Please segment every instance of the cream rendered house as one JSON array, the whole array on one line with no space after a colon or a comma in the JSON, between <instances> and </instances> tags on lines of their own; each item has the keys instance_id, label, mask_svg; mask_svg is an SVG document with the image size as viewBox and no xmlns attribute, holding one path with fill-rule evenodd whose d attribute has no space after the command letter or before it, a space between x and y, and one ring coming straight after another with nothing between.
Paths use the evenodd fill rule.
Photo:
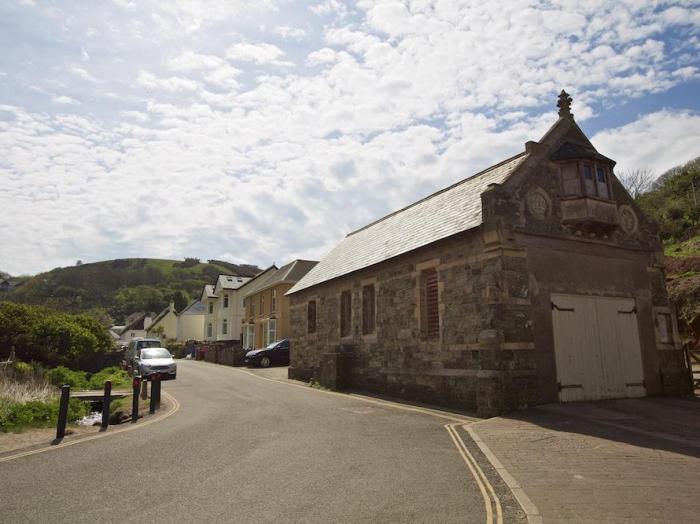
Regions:
<instances>
[{"instance_id":1,"label":"cream rendered house","mask_svg":"<svg viewBox=\"0 0 700 524\"><path fill-rule=\"evenodd\" d=\"M204 307L204 316L202 340L207 341L216 341L216 329L218 318L218 298L214 292L214 285L205 285L202 292L200 300Z\"/></svg>"},{"instance_id":2,"label":"cream rendered house","mask_svg":"<svg viewBox=\"0 0 700 524\"><path fill-rule=\"evenodd\" d=\"M178 316L175 310L174 302L170 301L169 306L159 313L147 329L147 337L157 337L164 341L165 340L175 340L177 336Z\"/></svg>"},{"instance_id":3,"label":"cream rendered house","mask_svg":"<svg viewBox=\"0 0 700 524\"><path fill-rule=\"evenodd\" d=\"M179 313L178 317L177 332L177 342L185 342L189 340L193 340L197 341L202 340L205 326L205 305L199 300L195 300Z\"/></svg>"},{"instance_id":4,"label":"cream rendered house","mask_svg":"<svg viewBox=\"0 0 700 524\"><path fill-rule=\"evenodd\" d=\"M217 298L217 303L215 307L218 306L217 319L215 334L217 341L240 340L240 327L244 314L243 310L242 297L239 289L251 279L250 277L245 277L233 275L219 275L214 290L214 294Z\"/></svg>"}]
</instances>

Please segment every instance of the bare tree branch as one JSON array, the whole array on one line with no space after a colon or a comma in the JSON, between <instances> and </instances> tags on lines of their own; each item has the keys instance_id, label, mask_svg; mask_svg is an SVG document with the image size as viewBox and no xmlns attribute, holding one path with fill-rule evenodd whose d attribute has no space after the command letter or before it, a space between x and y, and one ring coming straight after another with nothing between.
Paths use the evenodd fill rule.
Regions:
<instances>
[{"instance_id":1,"label":"bare tree branch","mask_svg":"<svg viewBox=\"0 0 700 524\"><path fill-rule=\"evenodd\" d=\"M618 177L620 181L625 188L635 200L639 198L640 195L646 192L650 189L655 178L651 169L645 168L639 168L635 169L629 169L624 171Z\"/></svg>"}]
</instances>

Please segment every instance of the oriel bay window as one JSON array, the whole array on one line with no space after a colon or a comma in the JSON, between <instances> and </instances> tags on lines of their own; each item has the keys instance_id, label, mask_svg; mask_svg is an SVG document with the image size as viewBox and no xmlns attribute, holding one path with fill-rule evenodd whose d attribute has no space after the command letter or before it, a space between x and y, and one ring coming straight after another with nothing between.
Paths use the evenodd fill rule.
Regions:
<instances>
[{"instance_id":1,"label":"oriel bay window","mask_svg":"<svg viewBox=\"0 0 700 524\"><path fill-rule=\"evenodd\" d=\"M370 334L375 332L375 289L374 285L364 285L362 291L362 334Z\"/></svg>"},{"instance_id":2,"label":"oriel bay window","mask_svg":"<svg viewBox=\"0 0 700 524\"><path fill-rule=\"evenodd\" d=\"M342 291L340 298L340 337L346 337L351 335L351 325L352 305L351 290Z\"/></svg>"},{"instance_id":3,"label":"oriel bay window","mask_svg":"<svg viewBox=\"0 0 700 524\"><path fill-rule=\"evenodd\" d=\"M435 269L423 270L420 277L421 283L421 300L420 304L421 308L421 330L424 336L431 337L438 337L440 328L439 309L438 275Z\"/></svg>"},{"instance_id":4,"label":"oriel bay window","mask_svg":"<svg viewBox=\"0 0 700 524\"><path fill-rule=\"evenodd\" d=\"M604 199L611 199L611 194L609 173L608 166L591 161L579 160L581 161L569 161L560 165L560 174L562 194L566 197L585 196L589 196Z\"/></svg>"}]
</instances>

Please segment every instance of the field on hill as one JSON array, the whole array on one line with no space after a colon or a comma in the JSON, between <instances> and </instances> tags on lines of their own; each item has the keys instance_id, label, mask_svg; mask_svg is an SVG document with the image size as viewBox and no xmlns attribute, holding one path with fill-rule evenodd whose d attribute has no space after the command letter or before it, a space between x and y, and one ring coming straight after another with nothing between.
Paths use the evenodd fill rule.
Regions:
<instances>
[{"instance_id":1,"label":"field on hill","mask_svg":"<svg viewBox=\"0 0 700 524\"><path fill-rule=\"evenodd\" d=\"M235 274L243 276L254 276L259 270L256 265L237 265L222 261L211 260L204 262L191 258L183 260L140 259L119 259L59 268L32 277L10 291L2 294L0 298L23 303L41 305L67 312L89 312L101 319L104 324L114 323L121 324L129 313L141 310L159 312L173 299L177 310L183 309L193 298L198 297L204 285L213 283L219 274Z\"/></svg>"}]
</instances>

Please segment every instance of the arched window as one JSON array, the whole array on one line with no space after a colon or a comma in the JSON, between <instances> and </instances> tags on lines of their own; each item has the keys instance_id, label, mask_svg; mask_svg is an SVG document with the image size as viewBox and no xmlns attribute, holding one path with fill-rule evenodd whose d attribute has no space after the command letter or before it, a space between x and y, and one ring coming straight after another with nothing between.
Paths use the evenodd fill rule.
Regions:
<instances>
[{"instance_id":1,"label":"arched window","mask_svg":"<svg viewBox=\"0 0 700 524\"><path fill-rule=\"evenodd\" d=\"M213 330L212 323L208 323L207 330L207 337L211 338L212 336Z\"/></svg>"}]
</instances>

